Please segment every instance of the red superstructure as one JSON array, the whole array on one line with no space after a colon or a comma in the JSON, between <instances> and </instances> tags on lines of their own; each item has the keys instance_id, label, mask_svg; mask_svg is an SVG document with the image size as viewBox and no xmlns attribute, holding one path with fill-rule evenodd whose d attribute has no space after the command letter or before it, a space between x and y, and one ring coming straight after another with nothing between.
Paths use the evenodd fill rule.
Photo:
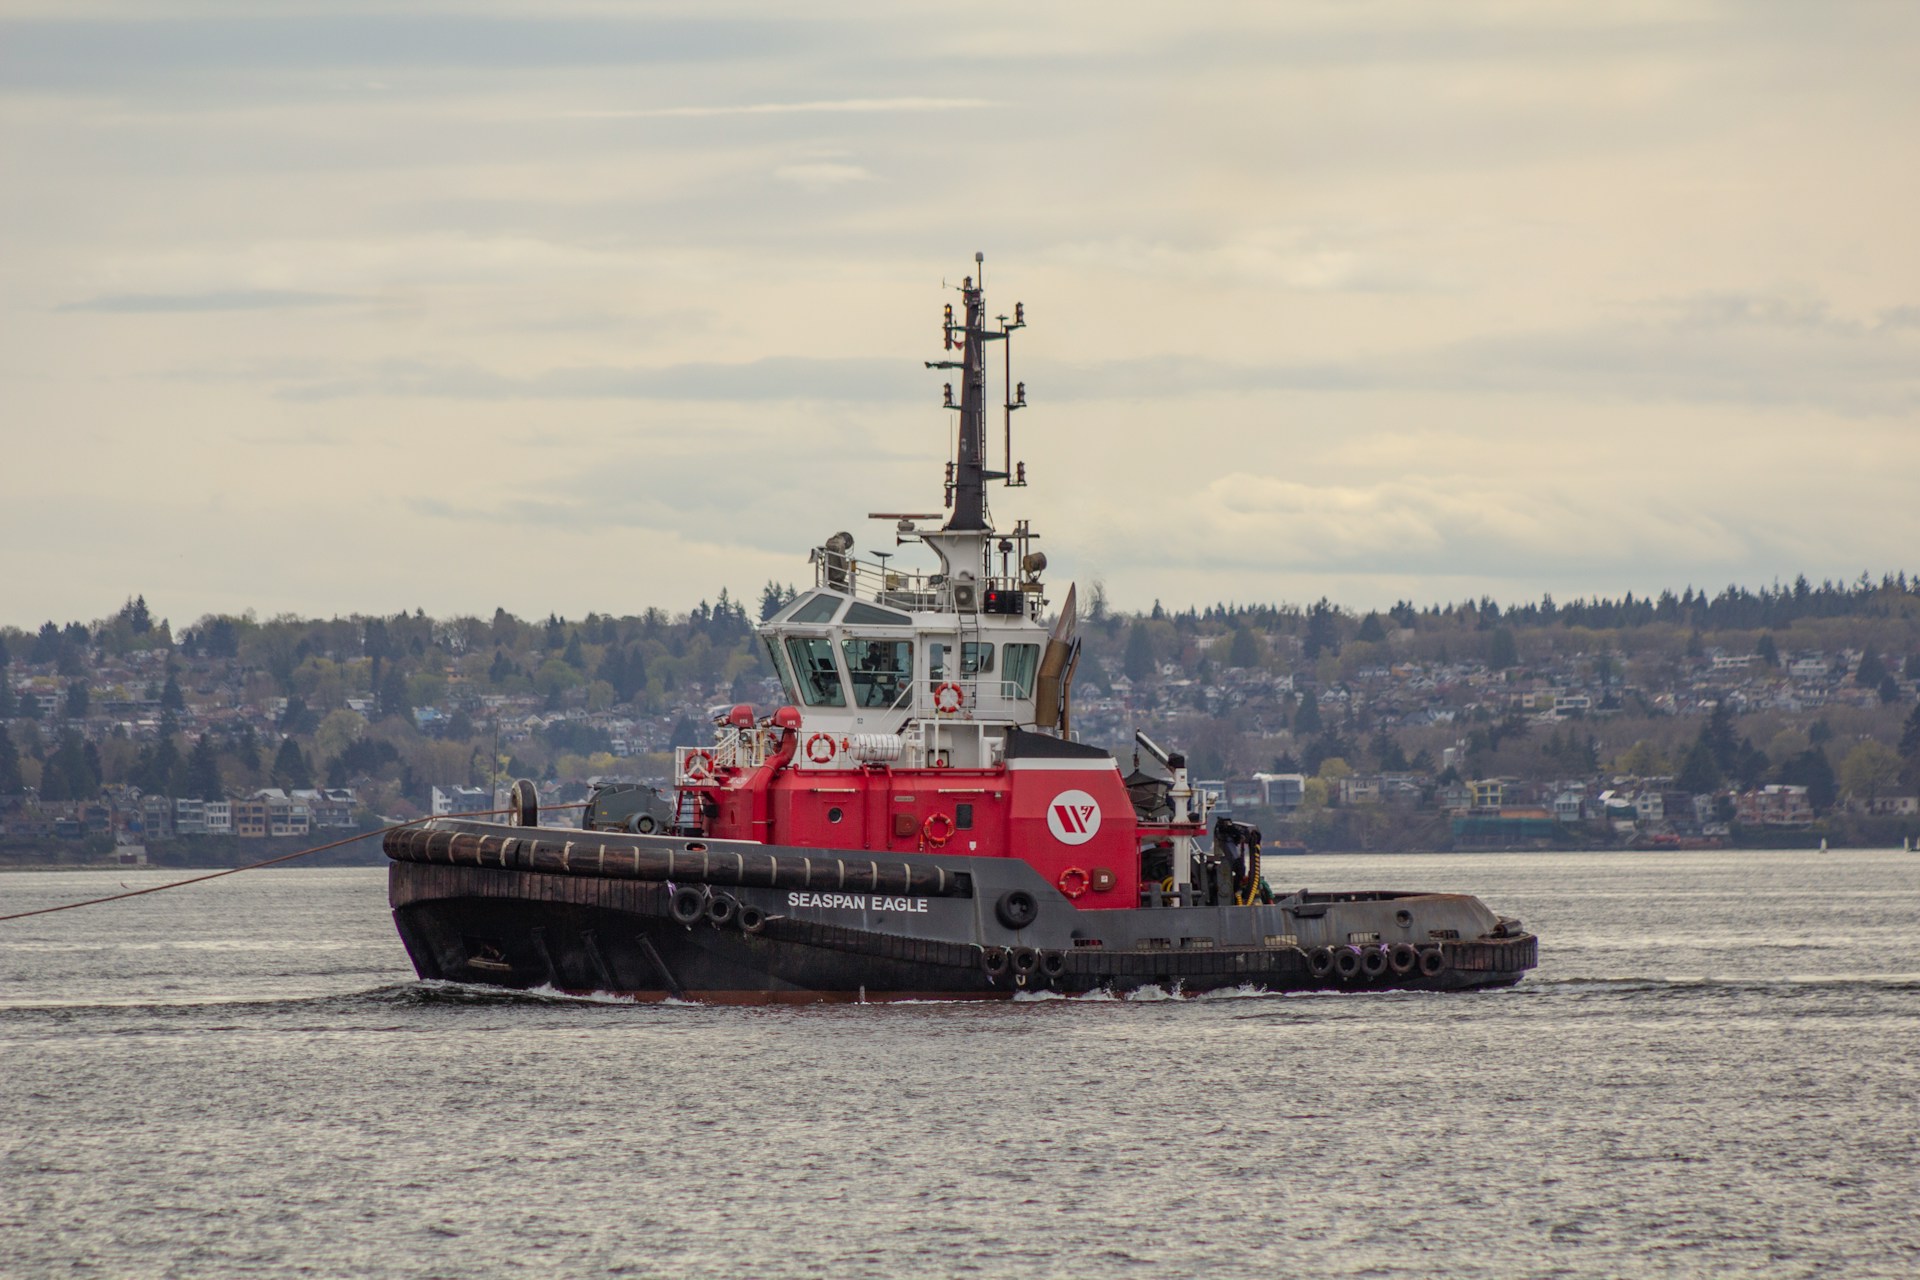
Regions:
<instances>
[{"instance_id":1,"label":"red superstructure","mask_svg":"<svg viewBox=\"0 0 1920 1280\"><path fill-rule=\"evenodd\" d=\"M1189 790L1180 758L1160 757L1169 772L1144 810L1123 780L1111 754L1072 741L1069 692L1077 653L1073 589L1050 618L1035 533L1022 520L1004 535L995 529L986 498L989 482L1025 486L1025 465L1006 457L998 470L988 465L985 426L988 348L1000 342L1007 379L1002 406L1010 455L1012 415L1025 406L1025 383L1012 383L1005 345L1024 324L1023 306L987 325L981 282L971 276L960 285L963 316L947 307L942 337L948 355L928 367L955 371L944 404L959 415L956 456L947 466L944 515L885 513L897 545L924 545L938 564L920 573L854 556L852 535L837 533L813 550L816 584L758 629L790 702L764 721L743 705L723 718L712 745L678 751L678 828L688 833L789 847L1020 858L1083 909L1140 906L1144 856L1171 852L1171 841L1206 835L1205 797ZM1185 888L1188 859L1165 857L1164 877ZM1253 889L1244 866L1237 898Z\"/></svg>"}]
</instances>

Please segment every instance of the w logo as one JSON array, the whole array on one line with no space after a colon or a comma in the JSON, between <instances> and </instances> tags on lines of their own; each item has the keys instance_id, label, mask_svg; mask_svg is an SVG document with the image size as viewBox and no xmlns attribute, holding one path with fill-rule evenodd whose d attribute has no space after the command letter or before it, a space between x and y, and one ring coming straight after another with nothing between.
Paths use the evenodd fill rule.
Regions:
<instances>
[{"instance_id":1,"label":"w logo","mask_svg":"<svg viewBox=\"0 0 1920 1280\"><path fill-rule=\"evenodd\" d=\"M1085 791L1071 790L1057 795L1048 808L1048 825L1053 836L1063 844L1072 845L1084 844L1096 835L1100 827L1101 815L1097 802Z\"/></svg>"}]
</instances>

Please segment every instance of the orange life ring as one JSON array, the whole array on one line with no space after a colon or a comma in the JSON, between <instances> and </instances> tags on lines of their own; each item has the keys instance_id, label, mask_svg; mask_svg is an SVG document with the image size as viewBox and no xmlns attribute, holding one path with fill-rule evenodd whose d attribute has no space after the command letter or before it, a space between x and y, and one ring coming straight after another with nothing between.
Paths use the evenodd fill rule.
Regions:
<instances>
[{"instance_id":1,"label":"orange life ring","mask_svg":"<svg viewBox=\"0 0 1920 1280\"><path fill-rule=\"evenodd\" d=\"M1089 889L1090 879L1088 872L1078 867L1069 867L1060 874L1057 883L1062 893L1071 899L1078 899Z\"/></svg>"},{"instance_id":2,"label":"orange life ring","mask_svg":"<svg viewBox=\"0 0 1920 1280\"><path fill-rule=\"evenodd\" d=\"M939 715L952 715L958 713L964 705L965 695L960 685L951 681L943 683L936 687L933 697L934 707ZM947 700L950 693L951 701Z\"/></svg>"},{"instance_id":3,"label":"orange life ring","mask_svg":"<svg viewBox=\"0 0 1920 1280\"><path fill-rule=\"evenodd\" d=\"M711 752L705 749L696 749L688 753L683 763L683 772L690 782L702 782L713 776L715 765L714 758Z\"/></svg>"},{"instance_id":4,"label":"orange life ring","mask_svg":"<svg viewBox=\"0 0 1920 1280\"><path fill-rule=\"evenodd\" d=\"M922 834L928 846L936 848L943 846L956 830L954 819L946 813L936 812L929 815L922 827Z\"/></svg>"},{"instance_id":5,"label":"orange life ring","mask_svg":"<svg viewBox=\"0 0 1920 1280\"><path fill-rule=\"evenodd\" d=\"M829 733L817 732L807 740L806 755L809 761L816 764L826 764L833 759L837 749L836 741ZM816 747L824 743L824 753L816 751Z\"/></svg>"}]
</instances>

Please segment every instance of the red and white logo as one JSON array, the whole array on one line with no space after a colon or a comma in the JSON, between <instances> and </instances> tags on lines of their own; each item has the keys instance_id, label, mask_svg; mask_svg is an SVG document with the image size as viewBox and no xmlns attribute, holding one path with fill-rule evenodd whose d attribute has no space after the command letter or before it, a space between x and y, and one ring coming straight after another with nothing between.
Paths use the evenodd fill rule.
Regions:
<instances>
[{"instance_id":1,"label":"red and white logo","mask_svg":"<svg viewBox=\"0 0 1920 1280\"><path fill-rule=\"evenodd\" d=\"M1063 844L1072 845L1084 844L1096 835L1100 826L1101 816L1098 804L1088 793L1080 790L1068 790L1057 795L1048 808L1048 825L1053 836Z\"/></svg>"}]
</instances>

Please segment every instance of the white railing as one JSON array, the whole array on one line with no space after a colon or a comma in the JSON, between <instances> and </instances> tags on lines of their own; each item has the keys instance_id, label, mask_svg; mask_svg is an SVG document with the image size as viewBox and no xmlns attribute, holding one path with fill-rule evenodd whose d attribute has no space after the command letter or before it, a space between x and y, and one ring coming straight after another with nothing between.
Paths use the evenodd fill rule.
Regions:
<instances>
[{"instance_id":1,"label":"white railing","mask_svg":"<svg viewBox=\"0 0 1920 1280\"><path fill-rule=\"evenodd\" d=\"M703 785L716 781L729 770L756 768L765 763L770 745L770 731L759 726L746 731L727 725L716 732L715 741L708 746L676 748L675 783L680 786Z\"/></svg>"}]
</instances>

